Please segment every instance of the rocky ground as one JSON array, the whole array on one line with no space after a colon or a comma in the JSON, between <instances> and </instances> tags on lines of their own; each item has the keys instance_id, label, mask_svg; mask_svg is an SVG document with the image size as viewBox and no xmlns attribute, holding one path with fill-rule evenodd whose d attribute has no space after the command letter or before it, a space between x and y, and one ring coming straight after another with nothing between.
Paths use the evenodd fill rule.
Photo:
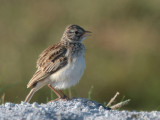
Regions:
<instances>
[{"instance_id":1,"label":"rocky ground","mask_svg":"<svg viewBox=\"0 0 160 120\"><path fill-rule=\"evenodd\" d=\"M19 104L10 103L6 103L0 106L0 120L54 120L81 120L133 120L160 120L160 112L155 111L149 112L132 112L123 110L123 111L114 110L110 110L102 105L94 101L90 101L86 99L82 98L76 98L68 101L64 101L60 100L55 102L51 102L46 104L39 104L35 102L36 103L31 104L23 102Z\"/></svg>"}]
</instances>

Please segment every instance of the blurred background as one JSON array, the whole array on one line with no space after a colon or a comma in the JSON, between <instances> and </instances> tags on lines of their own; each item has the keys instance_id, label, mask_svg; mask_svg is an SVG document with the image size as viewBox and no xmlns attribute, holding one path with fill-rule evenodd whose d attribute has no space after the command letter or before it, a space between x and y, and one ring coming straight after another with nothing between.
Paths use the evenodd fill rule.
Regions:
<instances>
[{"instance_id":1,"label":"blurred background","mask_svg":"<svg viewBox=\"0 0 160 120\"><path fill-rule=\"evenodd\" d=\"M160 110L160 46L160 6L159 8L160 1L156 0L149 1L143 0L96 0L78 1L72 0L68 1L62 0L1 0L0 3L0 97L5 93L5 101L10 102L19 103L24 100L30 89L27 89L26 86L36 69L35 67L38 56L45 48L59 41L66 26L70 24L77 24L85 28L85 29L93 32L92 36L85 40L84 43L86 47L86 63L87 67L85 71L84 75L79 84L66 91L66 94L70 94L71 96L88 98L88 92L92 90L91 99L101 103L108 102L113 95L118 91L121 92L117 102L123 99L131 99L130 104L124 109L133 110ZM37 101L39 103L46 103L47 99L50 99L51 93L50 89L46 86L35 94L31 102Z\"/></svg>"}]
</instances>

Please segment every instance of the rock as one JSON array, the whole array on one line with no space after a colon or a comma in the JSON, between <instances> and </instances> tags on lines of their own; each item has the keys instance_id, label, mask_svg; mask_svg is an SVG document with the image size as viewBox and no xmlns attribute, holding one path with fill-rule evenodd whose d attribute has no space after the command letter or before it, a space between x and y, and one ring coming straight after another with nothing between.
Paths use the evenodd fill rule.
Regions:
<instances>
[{"instance_id":1,"label":"rock","mask_svg":"<svg viewBox=\"0 0 160 120\"><path fill-rule=\"evenodd\" d=\"M87 119L96 120L120 120L145 119L150 119L159 120L160 118L160 112L156 111L148 112L135 112L137 111L131 112L127 111L123 110L123 111L114 110L110 110L106 107L94 101L91 101L84 98L74 98L74 99L67 101L63 101L61 100L44 104L39 104L35 102L32 104L21 102L20 104L6 103L2 105L0 105L0 120L6 119L11 120L9 119L16 120L61 120L65 119L74 120L89 120Z\"/></svg>"}]
</instances>

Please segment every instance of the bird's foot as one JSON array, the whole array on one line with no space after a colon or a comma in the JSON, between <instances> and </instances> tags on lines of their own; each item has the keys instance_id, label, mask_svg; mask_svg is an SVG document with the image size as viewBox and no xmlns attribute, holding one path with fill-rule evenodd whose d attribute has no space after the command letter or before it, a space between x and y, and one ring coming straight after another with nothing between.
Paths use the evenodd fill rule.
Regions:
<instances>
[{"instance_id":1,"label":"bird's foot","mask_svg":"<svg viewBox=\"0 0 160 120\"><path fill-rule=\"evenodd\" d=\"M64 95L63 98L60 98L65 101L66 100L71 100L68 96Z\"/></svg>"},{"instance_id":2,"label":"bird's foot","mask_svg":"<svg viewBox=\"0 0 160 120\"><path fill-rule=\"evenodd\" d=\"M50 102L54 102L60 100L67 101L71 99L65 95L65 96L57 98L48 102L49 103Z\"/></svg>"},{"instance_id":3,"label":"bird's foot","mask_svg":"<svg viewBox=\"0 0 160 120\"><path fill-rule=\"evenodd\" d=\"M48 103L57 101L61 98L57 98L55 99L48 102Z\"/></svg>"}]
</instances>

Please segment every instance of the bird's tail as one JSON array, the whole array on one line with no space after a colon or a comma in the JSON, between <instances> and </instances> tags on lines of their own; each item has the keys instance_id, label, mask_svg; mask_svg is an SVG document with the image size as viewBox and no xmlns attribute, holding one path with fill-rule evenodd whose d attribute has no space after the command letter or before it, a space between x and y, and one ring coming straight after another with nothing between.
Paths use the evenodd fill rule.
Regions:
<instances>
[{"instance_id":1,"label":"bird's tail","mask_svg":"<svg viewBox=\"0 0 160 120\"><path fill-rule=\"evenodd\" d=\"M29 102L36 91L35 87L34 89L33 87L30 92L27 96L25 100L25 102Z\"/></svg>"}]
</instances>

